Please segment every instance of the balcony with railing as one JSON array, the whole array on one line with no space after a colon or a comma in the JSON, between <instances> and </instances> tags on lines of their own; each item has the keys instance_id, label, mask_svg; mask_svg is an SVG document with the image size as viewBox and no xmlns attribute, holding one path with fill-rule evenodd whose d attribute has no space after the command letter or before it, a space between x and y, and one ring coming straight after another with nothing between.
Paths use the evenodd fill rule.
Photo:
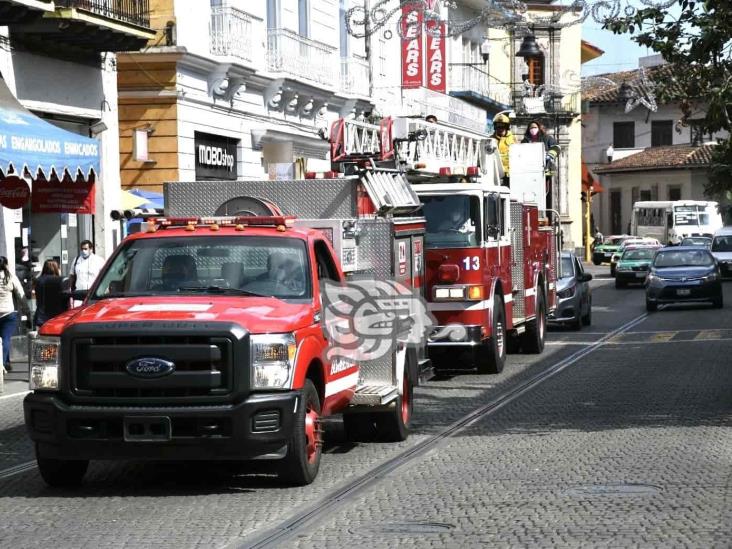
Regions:
<instances>
[{"instance_id":1,"label":"balcony with railing","mask_svg":"<svg viewBox=\"0 0 732 549\"><path fill-rule=\"evenodd\" d=\"M483 107L503 107L511 103L511 87L495 79L483 68L476 63L450 63L449 68L449 86L450 94Z\"/></svg>"},{"instance_id":2,"label":"balcony with railing","mask_svg":"<svg viewBox=\"0 0 732 549\"><path fill-rule=\"evenodd\" d=\"M33 21L22 21L10 26L12 40L23 45L32 51L38 51L47 55L74 59L98 56L100 52L134 51L143 47L157 35L150 27L149 0L56 0L51 5L51 9L43 13L42 17Z\"/></svg>"},{"instance_id":3,"label":"balcony with railing","mask_svg":"<svg viewBox=\"0 0 732 549\"><path fill-rule=\"evenodd\" d=\"M537 115L551 115L561 118L572 118L581 112L581 93L558 85L549 84L534 86L526 82L513 84L513 104L516 114L520 117L531 117Z\"/></svg>"},{"instance_id":4,"label":"balcony with railing","mask_svg":"<svg viewBox=\"0 0 732 549\"><path fill-rule=\"evenodd\" d=\"M341 58L340 81L340 91L348 95L357 95L367 97L369 96L369 65L367 60L359 58Z\"/></svg>"},{"instance_id":5,"label":"balcony with railing","mask_svg":"<svg viewBox=\"0 0 732 549\"><path fill-rule=\"evenodd\" d=\"M142 27L149 28L150 24L149 13L149 5L148 0L55 0L55 4L56 8L73 8L87 12L113 20L128 23Z\"/></svg>"},{"instance_id":6,"label":"balcony with railing","mask_svg":"<svg viewBox=\"0 0 732 549\"><path fill-rule=\"evenodd\" d=\"M268 41L267 62L269 71L275 73L283 73L291 77L330 88L337 88L336 75L338 59L336 55L336 48L327 45L304 37L292 31L285 29L267 29Z\"/></svg>"},{"instance_id":7,"label":"balcony with railing","mask_svg":"<svg viewBox=\"0 0 732 549\"><path fill-rule=\"evenodd\" d=\"M230 6L211 7L210 32L210 51L213 55L224 56L229 56L246 61L251 62L253 58L252 44L253 24L252 15Z\"/></svg>"}]
</instances>

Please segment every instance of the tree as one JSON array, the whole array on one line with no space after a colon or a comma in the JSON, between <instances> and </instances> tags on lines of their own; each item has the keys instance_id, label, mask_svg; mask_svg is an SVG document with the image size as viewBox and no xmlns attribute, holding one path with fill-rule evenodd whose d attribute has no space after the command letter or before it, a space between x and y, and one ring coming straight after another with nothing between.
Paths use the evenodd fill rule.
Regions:
<instances>
[{"instance_id":1,"label":"tree","mask_svg":"<svg viewBox=\"0 0 732 549\"><path fill-rule=\"evenodd\" d=\"M616 34L630 33L634 41L661 54L665 60L673 66L672 77L662 81L656 81L656 94L660 101L679 101L683 113L681 123L688 126L698 110L706 113L703 119L695 122L704 133L723 130L732 133L732 3L728 0L709 0L703 1L678 0L654 6L649 2L644 2L647 6L627 16L613 19L606 19L603 26ZM720 141L713 151L709 182L705 189L707 194L713 196L724 194L732 197L732 141L728 138Z\"/></svg>"}]
</instances>

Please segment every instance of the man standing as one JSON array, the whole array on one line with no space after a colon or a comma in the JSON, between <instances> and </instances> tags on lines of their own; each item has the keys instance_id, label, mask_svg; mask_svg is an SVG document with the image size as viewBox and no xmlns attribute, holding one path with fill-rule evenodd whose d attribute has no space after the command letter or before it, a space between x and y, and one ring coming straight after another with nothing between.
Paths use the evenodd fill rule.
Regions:
<instances>
[{"instance_id":1,"label":"man standing","mask_svg":"<svg viewBox=\"0 0 732 549\"><path fill-rule=\"evenodd\" d=\"M80 243L80 252L72 264L70 275L71 281L71 290L88 290L91 286L99 273L104 263L104 259L98 256L93 253L93 246L90 240L85 240ZM74 307L79 306L82 302L74 301Z\"/></svg>"},{"instance_id":2,"label":"man standing","mask_svg":"<svg viewBox=\"0 0 732 549\"><path fill-rule=\"evenodd\" d=\"M510 183L509 177L510 173L509 160L509 147L516 142L515 138L510 129L510 120L507 115L500 113L494 117L493 121L494 133L490 136L497 141L497 145L504 171L504 179L503 184L508 187Z\"/></svg>"}]
</instances>

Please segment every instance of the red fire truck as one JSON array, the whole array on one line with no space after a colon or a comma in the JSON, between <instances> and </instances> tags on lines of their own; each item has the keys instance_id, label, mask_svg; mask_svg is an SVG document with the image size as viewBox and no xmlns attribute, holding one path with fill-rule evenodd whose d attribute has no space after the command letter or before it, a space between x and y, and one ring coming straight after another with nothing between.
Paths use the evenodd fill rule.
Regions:
<instances>
[{"instance_id":1,"label":"red fire truck","mask_svg":"<svg viewBox=\"0 0 732 549\"><path fill-rule=\"evenodd\" d=\"M424 218L413 213L419 209L419 200L401 175L387 172L323 180L170 183L166 187L166 217L149 219L143 231L129 236L114 252L81 306L45 323L32 343L30 363L32 393L24 401L26 426L36 447L38 465L43 478L51 485L78 484L93 459L278 459L281 475L294 484L309 484L318 472L321 453L321 416L344 412L345 429L353 439L403 440L408 434L412 413L412 391L420 376L430 373L424 345L409 344L398 334L391 353L358 361L328 354L334 343L322 323L326 280L336 285L356 276L396 280L421 296L424 274ZM417 300L386 299L394 310ZM409 317L409 311L392 310L395 316Z\"/></svg>"},{"instance_id":2,"label":"red fire truck","mask_svg":"<svg viewBox=\"0 0 732 549\"><path fill-rule=\"evenodd\" d=\"M427 122L420 118L385 119L379 126L348 120L339 120L331 130L331 154L336 161L357 163L370 156L383 166L389 165L404 172L422 202L426 221L426 293L430 309L440 325L429 341L429 355L438 369L459 370L468 366L482 373L497 373L503 370L507 349L539 354L543 350L547 314L556 307L556 283L560 247L556 213L545 208L545 153L541 144L512 145L510 187L502 186L503 168L494 144L484 135L450 126Z\"/></svg>"}]
</instances>

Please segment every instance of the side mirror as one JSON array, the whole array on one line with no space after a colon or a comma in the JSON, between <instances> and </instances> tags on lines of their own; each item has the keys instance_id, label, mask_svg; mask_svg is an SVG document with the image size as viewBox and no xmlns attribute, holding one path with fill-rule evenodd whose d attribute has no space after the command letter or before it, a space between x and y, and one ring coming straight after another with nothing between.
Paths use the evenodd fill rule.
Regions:
<instances>
[{"instance_id":1,"label":"side mirror","mask_svg":"<svg viewBox=\"0 0 732 549\"><path fill-rule=\"evenodd\" d=\"M87 297L89 290L76 290L69 292L69 294L70 298L76 301L83 301Z\"/></svg>"},{"instance_id":2,"label":"side mirror","mask_svg":"<svg viewBox=\"0 0 732 549\"><path fill-rule=\"evenodd\" d=\"M593 279L593 275L589 273L583 273L579 278L579 282L588 282L592 280Z\"/></svg>"}]
</instances>

